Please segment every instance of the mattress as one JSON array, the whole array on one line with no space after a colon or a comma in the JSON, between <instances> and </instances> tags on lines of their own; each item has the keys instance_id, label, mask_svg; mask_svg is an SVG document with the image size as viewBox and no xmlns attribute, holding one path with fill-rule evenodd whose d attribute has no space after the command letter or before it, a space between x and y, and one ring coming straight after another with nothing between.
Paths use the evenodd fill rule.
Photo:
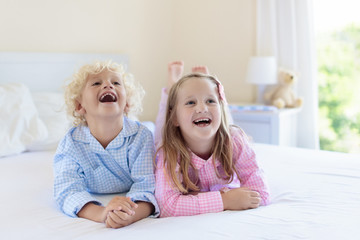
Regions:
<instances>
[{"instance_id":1,"label":"mattress","mask_svg":"<svg viewBox=\"0 0 360 240\"><path fill-rule=\"evenodd\" d=\"M103 224L80 218L72 218L65 215L58 209L53 197L53 176L52 163L54 151L33 151L0 158L0 176L1 198L0 211L1 215L0 224L1 239L147 239L329 239L359 239L360 233L360 155L321 151L261 144L254 144L260 166L264 169L270 188L272 202L270 205L243 211L228 211L184 217L156 218L147 218L126 227L118 229L109 229ZM94 195L105 204L111 199L114 195Z\"/></svg>"}]
</instances>

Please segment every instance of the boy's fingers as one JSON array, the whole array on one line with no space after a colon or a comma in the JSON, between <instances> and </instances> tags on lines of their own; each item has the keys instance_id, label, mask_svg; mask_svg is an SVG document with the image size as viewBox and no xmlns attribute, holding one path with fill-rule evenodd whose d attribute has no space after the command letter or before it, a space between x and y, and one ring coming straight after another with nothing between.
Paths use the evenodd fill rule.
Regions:
<instances>
[{"instance_id":1,"label":"boy's fingers","mask_svg":"<svg viewBox=\"0 0 360 240\"><path fill-rule=\"evenodd\" d=\"M118 223L122 220L121 219L115 212L116 211L113 211L109 213L109 217L108 218L112 220L110 221L114 223Z\"/></svg>"},{"instance_id":2,"label":"boy's fingers","mask_svg":"<svg viewBox=\"0 0 360 240\"><path fill-rule=\"evenodd\" d=\"M129 214L123 211L116 211L116 210L112 212L111 211L110 215L113 220L117 222L124 221L128 220L133 214Z\"/></svg>"},{"instance_id":3,"label":"boy's fingers","mask_svg":"<svg viewBox=\"0 0 360 240\"><path fill-rule=\"evenodd\" d=\"M127 203L129 203L132 208L136 208L139 206L134 202L132 201L130 197L127 197Z\"/></svg>"},{"instance_id":4,"label":"boy's fingers","mask_svg":"<svg viewBox=\"0 0 360 240\"><path fill-rule=\"evenodd\" d=\"M135 213L133 210L133 208L127 204L123 204L121 208L119 209L115 209L118 211L120 211L126 213L130 215L134 215Z\"/></svg>"},{"instance_id":5,"label":"boy's fingers","mask_svg":"<svg viewBox=\"0 0 360 240\"><path fill-rule=\"evenodd\" d=\"M109 215L108 218L106 220L106 227L111 228L115 228L115 223Z\"/></svg>"},{"instance_id":6,"label":"boy's fingers","mask_svg":"<svg viewBox=\"0 0 360 240\"><path fill-rule=\"evenodd\" d=\"M133 204L136 204L129 199L127 199L127 200L122 203L127 207L131 209L131 208L135 208L133 206Z\"/></svg>"}]
</instances>

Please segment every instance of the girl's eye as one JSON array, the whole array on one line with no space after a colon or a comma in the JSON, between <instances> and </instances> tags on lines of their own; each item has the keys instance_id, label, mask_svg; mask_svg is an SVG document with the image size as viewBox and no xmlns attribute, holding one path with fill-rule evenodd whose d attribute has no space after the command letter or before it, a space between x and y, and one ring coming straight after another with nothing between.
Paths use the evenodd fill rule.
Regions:
<instances>
[{"instance_id":1,"label":"girl's eye","mask_svg":"<svg viewBox=\"0 0 360 240\"><path fill-rule=\"evenodd\" d=\"M188 105L196 104L195 103L195 101L189 101L185 104Z\"/></svg>"},{"instance_id":2,"label":"girl's eye","mask_svg":"<svg viewBox=\"0 0 360 240\"><path fill-rule=\"evenodd\" d=\"M117 85L121 85L121 83L117 81L116 81L112 84Z\"/></svg>"},{"instance_id":3,"label":"girl's eye","mask_svg":"<svg viewBox=\"0 0 360 240\"><path fill-rule=\"evenodd\" d=\"M216 101L212 99L210 99L206 102L211 103L216 103Z\"/></svg>"},{"instance_id":4,"label":"girl's eye","mask_svg":"<svg viewBox=\"0 0 360 240\"><path fill-rule=\"evenodd\" d=\"M100 82L95 82L91 85L93 86L100 85Z\"/></svg>"}]
</instances>

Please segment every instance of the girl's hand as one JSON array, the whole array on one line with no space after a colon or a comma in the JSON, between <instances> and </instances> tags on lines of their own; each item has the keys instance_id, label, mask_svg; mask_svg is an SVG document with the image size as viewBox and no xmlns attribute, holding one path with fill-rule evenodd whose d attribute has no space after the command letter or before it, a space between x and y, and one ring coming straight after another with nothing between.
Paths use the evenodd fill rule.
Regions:
<instances>
[{"instance_id":1,"label":"girl's hand","mask_svg":"<svg viewBox=\"0 0 360 240\"><path fill-rule=\"evenodd\" d=\"M225 191L221 191L222 201L223 199L224 210L243 210L252 208L256 208L260 205L261 197L260 199L260 194L257 192L244 187L232 189Z\"/></svg>"}]
</instances>

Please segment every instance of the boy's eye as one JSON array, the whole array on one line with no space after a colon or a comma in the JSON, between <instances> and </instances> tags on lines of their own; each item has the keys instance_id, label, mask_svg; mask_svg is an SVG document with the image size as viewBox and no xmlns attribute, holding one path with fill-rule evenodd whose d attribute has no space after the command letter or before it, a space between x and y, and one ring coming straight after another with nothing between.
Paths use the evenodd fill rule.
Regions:
<instances>
[{"instance_id":1,"label":"boy's eye","mask_svg":"<svg viewBox=\"0 0 360 240\"><path fill-rule=\"evenodd\" d=\"M118 81L116 81L112 84L116 85L120 85L122 84Z\"/></svg>"},{"instance_id":2,"label":"boy's eye","mask_svg":"<svg viewBox=\"0 0 360 240\"><path fill-rule=\"evenodd\" d=\"M100 85L100 82L95 82L91 85L93 86Z\"/></svg>"}]
</instances>

